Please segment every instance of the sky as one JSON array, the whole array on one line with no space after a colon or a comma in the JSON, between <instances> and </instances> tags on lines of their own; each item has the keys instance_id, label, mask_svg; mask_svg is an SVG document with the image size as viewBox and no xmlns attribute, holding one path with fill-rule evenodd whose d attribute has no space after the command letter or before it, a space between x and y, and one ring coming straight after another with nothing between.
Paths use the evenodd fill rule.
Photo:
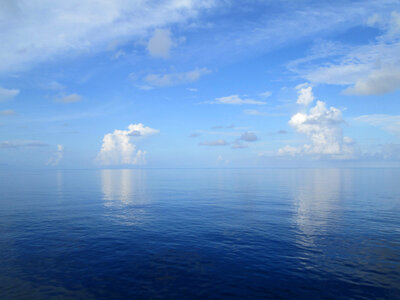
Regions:
<instances>
[{"instance_id":1,"label":"sky","mask_svg":"<svg viewBox=\"0 0 400 300\"><path fill-rule=\"evenodd\" d=\"M0 168L145 168L355 166L400 166L400 2L387 0L371 1L290 1L168 0L164 1L90 0L53 1L0 0Z\"/></svg>"}]
</instances>

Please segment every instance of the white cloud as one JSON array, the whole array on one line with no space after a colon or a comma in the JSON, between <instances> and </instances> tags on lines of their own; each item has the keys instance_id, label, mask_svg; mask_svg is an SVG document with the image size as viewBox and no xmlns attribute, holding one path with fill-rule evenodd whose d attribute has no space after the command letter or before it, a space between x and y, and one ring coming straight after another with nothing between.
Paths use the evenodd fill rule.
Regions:
<instances>
[{"instance_id":1,"label":"white cloud","mask_svg":"<svg viewBox=\"0 0 400 300\"><path fill-rule=\"evenodd\" d=\"M275 112L274 113L266 112L254 109L247 109L243 110L243 113L247 115L253 116L270 117L278 117L287 115L285 113Z\"/></svg>"},{"instance_id":2,"label":"white cloud","mask_svg":"<svg viewBox=\"0 0 400 300\"><path fill-rule=\"evenodd\" d=\"M72 103L81 101L82 97L79 95L74 93L74 94L65 95L57 99L58 102L67 103Z\"/></svg>"},{"instance_id":3,"label":"white cloud","mask_svg":"<svg viewBox=\"0 0 400 300\"><path fill-rule=\"evenodd\" d=\"M10 109L6 110L0 111L0 116L11 116L16 115L16 112L13 110Z\"/></svg>"},{"instance_id":4,"label":"white cloud","mask_svg":"<svg viewBox=\"0 0 400 300\"><path fill-rule=\"evenodd\" d=\"M229 144L228 142L222 139L218 139L220 140L209 141L205 141L200 143L200 145L207 146L225 146Z\"/></svg>"},{"instance_id":5,"label":"white cloud","mask_svg":"<svg viewBox=\"0 0 400 300\"><path fill-rule=\"evenodd\" d=\"M56 81L52 81L44 84L42 84L42 88L49 90L53 90L58 91L63 90L67 87Z\"/></svg>"},{"instance_id":6,"label":"white cloud","mask_svg":"<svg viewBox=\"0 0 400 300\"><path fill-rule=\"evenodd\" d=\"M382 128L388 132L400 135L400 115L396 115L376 114L371 114L369 115L363 115L355 118L356 121L363 122L368 124L374 126Z\"/></svg>"},{"instance_id":7,"label":"white cloud","mask_svg":"<svg viewBox=\"0 0 400 300\"><path fill-rule=\"evenodd\" d=\"M327 108L325 103L321 101L317 101L316 105L309 110L309 113L300 112L293 115L288 124L293 127L296 131L303 134L310 139L310 143L305 144L299 147L294 147L289 145L279 149L278 154L283 155L292 155L292 156L300 154L315 155L321 155L331 157L329 158L343 159L352 157L354 153L353 142L350 137L343 137L341 126L343 122L342 113L339 109L333 107Z\"/></svg>"},{"instance_id":8,"label":"white cloud","mask_svg":"<svg viewBox=\"0 0 400 300\"><path fill-rule=\"evenodd\" d=\"M279 155L286 155L295 156L301 153L302 153L303 149L300 147L295 147L287 145L282 148L279 149L278 152Z\"/></svg>"},{"instance_id":9,"label":"white cloud","mask_svg":"<svg viewBox=\"0 0 400 300\"><path fill-rule=\"evenodd\" d=\"M246 109L242 112L247 115L263 116L267 116L268 114L264 112L254 109Z\"/></svg>"},{"instance_id":10,"label":"white cloud","mask_svg":"<svg viewBox=\"0 0 400 300\"><path fill-rule=\"evenodd\" d=\"M55 166L58 165L63 158L63 155L64 149L63 145L58 144L57 146L57 150L53 155L48 161L46 164L51 166Z\"/></svg>"},{"instance_id":11,"label":"white cloud","mask_svg":"<svg viewBox=\"0 0 400 300\"><path fill-rule=\"evenodd\" d=\"M308 86L308 87L299 86L298 89L298 97L296 102L297 104L301 104L307 106L312 102L314 101L314 96L312 91L312 87Z\"/></svg>"},{"instance_id":12,"label":"white cloud","mask_svg":"<svg viewBox=\"0 0 400 300\"><path fill-rule=\"evenodd\" d=\"M288 66L291 70L300 74L301 76L314 83L322 83L340 85L349 85L344 91L345 94L364 95L379 95L394 91L400 88L400 14L396 12L392 12L390 16L373 15L367 22L370 26L376 26L385 33L377 37L373 43L357 46L344 45L331 47L331 43L325 43L327 47L321 46L326 50L319 54L313 53L308 57L295 61L291 62ZM320 64L321 59L329 59L329 63Z\"/></svg>"},{"instance_id":13,"label":"white cloud","mask_svg":"<svg viewBox=\"0 0 400 300\"><path fill-rule=\"evenodd\" d=\"M0 88L0 102L10 100L17 96L18 95L20 91L17 89L8 89L1 87Z\"/></svg>"},{"instance_id":14,"label":"white cloud","mask_svg":"<svg viewBox=\"0 0 400 300\"><path fill-rule=\"evenodd\" d=\"M149 39L147 46L147 48L151 56L164 58L168 58L170 54L170 50L171 48L174 44L171 39L170 35L171 35L170 31L166 29L156 29L153 36Z\"/></svg>"},{"instance_id":15,"label":"white cloud","mask_svg":"<svg viewBox=\"0 0 400 300\"><path fill-rule=\"evenodd\" d=\"M268 91L266 91L262 93L259 95L265 98L267 98L271 96L272 94L272 92Z\"/></svg>"},{"instance_id":16,"label":"white cloud","mask_svg":"<svg viewBox=\"0 0 400 300\"><path fill-rule=\"evenodd\" d=\"M149 85L157 87L170 86L187 83L193 82L197 80L202 76L211 72L211 71L206 68L197 69L191 71L178 73L154 74L150 74L145 77L144 80Z\"/></svg>"},{"instance_id":17,"label":"white cloud","mask_svg":"<svg viewBox=\"0 0 400 300\"><path fill-rule=\"evenodd\" d=\"M262 105L266 104L266 102L258 101L250 99L243 99L238 95L232 95L230 96L229 96L217 98L213 101L210 103L221 104L241 105L243 104Z\"/></svg>"},{"instance_id":18,"label":"white cloud","mask_svg":"<svg viewBox=\"0 0 400 300\"><path fill-rule=\"evenodd\" d=\"M126 56L126 55L125 51L121 50L119 50L113 54L111 58L114 60L118 60L120 58L124 56Z\"/></svg>"},{"instance_id":19,"label":"white cloud","mask_svg":"<svg viewBox=\"0 0 400 300\"><path fill-rule=\"evenodd\" d=\"M26 69L38 63L47 61L57 56L72 53L105 50L111 41L145 37L150 30L182 22L195 17L203 9L208 8L214 5L212 0L201 1L187 0L147 1L137 1L115 0L111 1L97 0L92 1L76 0L62 1L44 0L39 3L24 0L20 1L2 1L0 16L2 22L0 56L0 72L6 72Z\"/></svg>"},{"instance_id":20,"label":"white cloud","mask_svg":"<svg viewBox=\"0 0 400 300\"><path fill-rule=\"evenodd\" d=\"M371 66L367 64L351 63L343 63L338 65L329 64L325 66L315 66L310 68L313 70L306 70L304 76L308 80L312 82L318 83L322 83L338 85L350 85L356 82L358 78L363 76L371 70Z\"/></svg>"},{"instance_id":21,"label":"white cloud","mask_svg":"<svg viewBox=\"0 0 400 300\"><path fill-rule=\"evenodd\" d=\"M146 153L145 151L136 149L136 145L132 143L132 139L135 138L143 137L158 133L160 131L149 127L145 127L141 122L137 124L131 124L128 126L128 130L114 130L114 132L106 134L103 139L103 143L100 152L97 157L97 161L101 164L106 165L137 164L144 164L146 161L145 157Z\"/></svg>"},{"instance_id":22,"label":"white cloud","mask_svg":"<svg viewBox=\"0 0 400 300\"><path fill-rule=\"evenodd\" d=\"M354 86L348 88L343 92L347 94L364 95L379 95L394 91L400 87L400 65L395 67L389 66L385 66L379 69L373 70L366 76L359 79L355 82Z\"/></svg>"},{"instance_id":23,"label":"white cloud","mask_svg":"<svg viewBox=\"0 0 400 300\"><path fill-rule=\"evenodd\" d=\"M235 128L235 125L233 124L229 124L231 125L216 125L211 127L211 129L230 129Z\"/></svg>"},{"instance_id":24,"label":"white cloud","mask_svg":"<svg viewBox=\"0 0 400 300\"><path fill-rule=\"evenodd\" d=\"M30 147L46 147L49 145L40 141L34 140L14 140L12 141L4 141L0 142L0 148L5 149L12 149Z\"/></svg>"}]
</instances>

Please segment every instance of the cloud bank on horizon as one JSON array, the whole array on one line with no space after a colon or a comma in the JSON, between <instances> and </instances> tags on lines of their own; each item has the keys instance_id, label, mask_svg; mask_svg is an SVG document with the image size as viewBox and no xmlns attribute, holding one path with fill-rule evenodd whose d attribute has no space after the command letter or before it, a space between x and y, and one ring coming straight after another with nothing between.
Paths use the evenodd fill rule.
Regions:
<instances>
[{"instance_id":1,"label":"cloud bank on horizon","mask_svg":"<svg viewBox=\"0 0 400 300\"><path fill-rule=\"evenodd\" d=\"M391 0L341 1L297 1L289 3L280 1L249 1L238 7L234 1L195 0L133 1L43 1L39 4L22 1L3 1L0 5L1 35L0 61L0 164L8 167L35 166L61 167L132 166L222 166L268 166L286 162L293 164L304 161L361 162L399 163L400 133L400 3Z\"/></svg>"}]
</instances>

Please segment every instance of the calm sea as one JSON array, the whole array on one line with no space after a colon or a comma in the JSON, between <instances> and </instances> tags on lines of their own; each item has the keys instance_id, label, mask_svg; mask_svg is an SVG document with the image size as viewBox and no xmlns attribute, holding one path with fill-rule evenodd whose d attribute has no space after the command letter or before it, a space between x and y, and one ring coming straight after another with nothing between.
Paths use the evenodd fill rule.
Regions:
<instances>
[{"instance_id":1,"label":"calm sea","mask_svg":"<svg viewBox=\"0 0 400 300\"><path fill-rule=\"evenodd\" d=\"M11 299L260 299L264 298L297 299L333 299L354 298L359 299L400 298L400 169L227 169L223 170L211 169L175 170L80 170L58 171L0 171L0 299Z\"/></svg>"}]
</instances>

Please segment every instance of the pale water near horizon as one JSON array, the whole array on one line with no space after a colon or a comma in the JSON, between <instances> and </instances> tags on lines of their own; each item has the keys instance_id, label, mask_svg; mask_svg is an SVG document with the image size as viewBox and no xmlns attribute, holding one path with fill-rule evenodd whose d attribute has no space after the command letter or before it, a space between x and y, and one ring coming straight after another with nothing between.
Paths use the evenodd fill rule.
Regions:
<instances>
[{"instance_id":1,"label":"pale water near horizon","mask_svg":"<svg viewBox=\"0 0 400 300\"><path fill-rule=\"evenodd\" d=\"M0 299L213 299L311 298L400 299L400 169L185 169L148 170L0 171Z\"/></svg>"}]
</instances>

